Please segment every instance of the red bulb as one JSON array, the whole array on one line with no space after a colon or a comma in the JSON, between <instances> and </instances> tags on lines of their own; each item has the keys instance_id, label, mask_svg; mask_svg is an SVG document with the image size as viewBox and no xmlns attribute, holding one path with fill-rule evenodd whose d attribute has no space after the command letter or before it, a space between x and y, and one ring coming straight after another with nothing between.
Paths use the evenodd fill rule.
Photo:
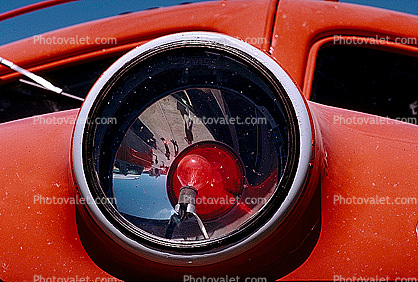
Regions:
<instances>
[{"instance_id":1,"label":"red bulb","mask_svg":"<svg viewBox=\"0 0 418 282\"><path fill-rule=\"evenodd\" d=\"M198 190L196 201L196 213L204 220L212 220L222 215L234 207L243 187L244 177L244 170L241 162L232 149L222 143L214 141L205 141L196 143L182 151L175 159L168 173L167 192L173 207L178 203L181 188L185 186L190 186Z\"/></svg>"},{"instance_id":2,"label":"red bulb","mask_svg":"<svg viewBox=\"0 0 418 282\"><path fill-rule=\"evenodd\" d=\"M210 162L205 158L199 155L195 154L189 154L182 159L179 163L177 167L177 177L180 182L182 186L190 186L198 190L209 184L212 178L212 168Z\"/></svg>"}]
</instances>

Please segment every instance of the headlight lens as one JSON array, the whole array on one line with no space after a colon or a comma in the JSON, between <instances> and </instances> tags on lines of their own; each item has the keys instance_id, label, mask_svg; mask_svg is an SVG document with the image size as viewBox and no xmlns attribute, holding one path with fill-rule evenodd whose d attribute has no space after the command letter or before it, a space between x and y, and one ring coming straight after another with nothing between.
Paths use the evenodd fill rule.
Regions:
<instances>
[{"instance_id":1,"label":"headlight lens","mask_svg":"<svg viewBox=\"0 0 418 282\"><path fill-rule=\"evenodd\" d=\"M117 123L86 123L76 128L73 147L76 176L82 196L109 200L102 204L87 205L91 214L108 232L111 237L135 252L169 263L166 254L183 257L213 254L234 249L235 244L267 235L258 234L262 226L275 229L295 202L302 188L308 170L297 173L301 163L301 140L299 115L303 115L303 130L310 130L309 118L300 97L289 98L286 87L263 62L238 47L244 46L263 58L273 61L256 49L229 37L207 33L189 33L165 38L128 53L106 72L92 90L80 114L80 118L91 120L113 120ZM182 187L192 187L195 193L190 205L182 209ZM307 168L310 149L303 156L303 165ZM302 112L295 110L292 99L296 99ZM291 80L281 71L287 84ZM238 252L244 251L249 245L240 247ZM291 84L291 91L298 90Z\"/></svg>"}]
</instances>

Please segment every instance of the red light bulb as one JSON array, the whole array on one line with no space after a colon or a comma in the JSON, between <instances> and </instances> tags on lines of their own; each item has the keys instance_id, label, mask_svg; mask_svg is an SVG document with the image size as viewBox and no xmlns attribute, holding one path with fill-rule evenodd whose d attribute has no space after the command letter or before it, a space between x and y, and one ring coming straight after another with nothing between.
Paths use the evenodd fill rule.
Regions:
<instances>
[{"instance_id":1,"label":"red light bulb","mask_svg":"<svg viewBox=\"0 0 418 282\"><path fill-rule=\"evenodd\" d=\"M189 154L182 159L179 163L177 167L177 177L183 187L186 186L190 186L198 190L209 184L212 178L212 168L210 162L205 158L199 155L195 154Z\"/></svg>"},{"instance_id":2,"label":"red light bulb","mask_svg":"<svg viewBox=\"0 0 418 282\"><path fill-rule=\"evenodd\" d=\"M179 203L180 195L183 188L189 186L199 191L196 196L196 213L204 220L211 220L220 216L229 210L234 207L244 185L244 169L240 160L233 150L226 145L222 143L214 141L203 141L192 145L182 151L175 159L168 173L167 189L167 193L174 208Z\"/></svg>"}]
</instances>

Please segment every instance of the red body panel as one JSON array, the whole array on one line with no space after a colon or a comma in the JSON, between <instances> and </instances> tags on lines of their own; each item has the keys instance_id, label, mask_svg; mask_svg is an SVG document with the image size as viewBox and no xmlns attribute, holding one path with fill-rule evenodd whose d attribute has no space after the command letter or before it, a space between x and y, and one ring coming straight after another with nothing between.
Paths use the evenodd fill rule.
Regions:
<instances>
[{"instance_id":1,"label":"red body panel","mask_svg":"<svg viewBox=\"0 0 418 282\"><path fill-rule=\"evenodd\" d=\"M391 203L397 198L408 199L417 196L418 146L418 127L366 114L330 107L308 102L318 134L317 141L322 139L320 147L326 166L321 176L321 233L315 249L301 266L283 278L287 280L325 279L362 277L377 278L418 277L418 212L416 203L402 204L347 204L347 199L362 198L362 201L389 197ZM44 37L97 37L116 38L118 45L36 45L31 38L0 47L1 56L33 71L48 70L100 58L120 55L137 45L156 37L181 31L196 30L214 31L238 37L271 54L289 73L299 87L310 90L303 82L309 83L314 62L307 66L310 49L317 41L335 34L365 36L416 37L418 33L418 17L396 12L332 2L300 0L281 0L276 13L276 1L224 1L145 11L92 22L48 33ZM0 125L0 217L0 278L6 281L34 279L34 275L48 277L111 278L91 260L80 241L76 222L75 191L70 166L70 147L77 109L43 116L47 121L55 117L55 123L41 124L39 116ZM6 68L0 67L0 79L6 82L20 77ZM343 124L334 121L336 117L368 120L368 124ZM335 196L345 199L346 203L335 203ZM411 52L416 52L416 48L406 47ZM275 257L265 257L266 261Z\"/></svg>"},{"instance_id":2,"label":"red body panel","mask_svg":"<svg viewBox=\"0 0 418 282\"><path fill-rule=\"evenodd\" d=\"M334 274L349 277L361 275L365 277L376 275L393 278L417 275L418 256L416 227L418 216L415 204L384 204L376 205L334 204L334 196L371 198L388 196L393 201L397 198L410 198L416 195L416 174L418 163L416 159L418 128L410 124L386 125L333 125L334 116L376 119L370 115L308 103L320 126L325 149L327 166L321 187L322 225L320 238L314 250L306 262L284 279L332 279ZM80 243L76 227L74 199L75 192L69 170L72 124L52 124L36 125L37 117L0 125L1 145L11 150L1 150L0 159L14 161L1 163L2 174L0 182L6 184L3 190L1 230L14 230L1 238L1 260L4 265L2 279L27 279L37 275L55 275L61 277L71 276L73 272L79 275L106 277L106 273L102 271L91 261ZM76 110L43 116L47 118L55 116L57 121L76 119ZM22 147L31 154L18 154ZM57 204L61 199L68 199L67 203ZM382 118L383 123L392 121ZM40 204L49 201L55 204Z\"/></svg>"},{"instance_id":3,"label":"red body panel","mask_svg":"<svg viewBox=\"0 0 418 282\"><path fill-rule=\"evenodd\" d=\"M88 277L100 277L105 278L109 276L91 261L81 244L76 226L75 191L70 176L70 149L72 133L77 111L72 110L43 116L46 120L43 125L36 117L21 120L0 125L0 142L1 146L0 155L1 186L0 209L1 218L0 225L1 234L0 241L0 260L2 265L0 276L4 281L12 281L35 280L35 275L46 277ZM58 120L54 125L47 121L54 116ZM66 118L67 123L60 119Z\"/></svg>"},{"instance_id":4,"label":"red body panel","mask_svg":"<svg viewBox=\"0 0 418 282\"><path fill-rule=\"evenodd\" d=\"M43 34L45 38L59 37L64 38L84 38L89 37L91 43L97 38L111 38L117 40L117 45L77 44L34 44L34 38L25 39L18 42L5 45L0 47L0 54L5 58L32 71L36 71L82 60L83 62L87 59L97 59L98 57L120 55L146 41L164 35L178 32L195 30L220 32L249 41L255 38L258 44L254 44L257 48L267 49L270 37L276 1L234 1L230 2L224 1L194 4L146 11L118 16L108 19L103 19ZM7 68L0 66L0 75L12 72ZM8 76L1 76L1 80L19 76L13 73Z\"/></svg>"},{"instance_id":5,"label":"red body panel","mask_svg":"<svg viewBox=\"0 0 418 282\"><path fill-rule=\"evenodd\" d=\"M321 234L315 249L305 263L295 271L284 278L284 280L333 279L335 275L347 278L359 277L368 278L384 278L388 276L390 280L418 276L418 239L417 234L418 214L416 202L404 200L416 197L418 163L417 159L418 145L418 126L398 122L395 126L393 120L347 110L309 103L310 109L318 119L322 134L327 164L321 186L321 201L322 219ZM334 122L335 116L345 118L355 118L369 120L370 125ZM367 199L371 203L372 197L378 204L366 204ZM349 201L357 197L356 204Z\"/></svg>"},{"instance_id":6,"label":"red body panel","mask_svg":"<svg viewBox=\"0 0 418 282\"><path fill-rule=\"evenodd\" d=\"M393 11L342 3L323 1L299 0L281 0L279 3L271 45L270 52L287 71L300 87L304 87L303 83L305 74L308 55L309 50L316 41L322 38L335 35L354 35L378 38L389 36L390 40L395 41L396 37L417 37L418 29L418 20L416 16L406 14Z\"/></svg>"}]
</instances>

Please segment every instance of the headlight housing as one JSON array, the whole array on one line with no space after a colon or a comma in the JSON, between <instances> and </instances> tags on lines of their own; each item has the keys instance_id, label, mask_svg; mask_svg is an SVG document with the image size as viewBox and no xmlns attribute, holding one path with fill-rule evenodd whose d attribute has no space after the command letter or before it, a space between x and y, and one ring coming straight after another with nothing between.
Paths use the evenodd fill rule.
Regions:
<instances>
[{"instance_id":1,"label":"headlight housing","mask_svg":"<svg viewBox=\"0 0 418 282\"><path fill-rule=\"evenodd\" d=\"M310 118L301 94L284 70L266 54L242 41L220 34L204 32L187 32L159 38L134 49L114 63L94 85L80 111L73 139L73 169L80 195L85 199L85 207L92 218L114 242L136 255L158 263L181 266L207 265L223 261L247 251L275 231L291 212L303 191L308 174L312 153L312 131ZM172 217L177 214L176 206L183 183L178 171L183 159L191 155L198 156L190 162L200 162L204 173L195 172L204 182L195 199L195 210L208 234L207 239L199 226L199 219L189 217L172 224Z\"/></svg>"}]
</instances>

